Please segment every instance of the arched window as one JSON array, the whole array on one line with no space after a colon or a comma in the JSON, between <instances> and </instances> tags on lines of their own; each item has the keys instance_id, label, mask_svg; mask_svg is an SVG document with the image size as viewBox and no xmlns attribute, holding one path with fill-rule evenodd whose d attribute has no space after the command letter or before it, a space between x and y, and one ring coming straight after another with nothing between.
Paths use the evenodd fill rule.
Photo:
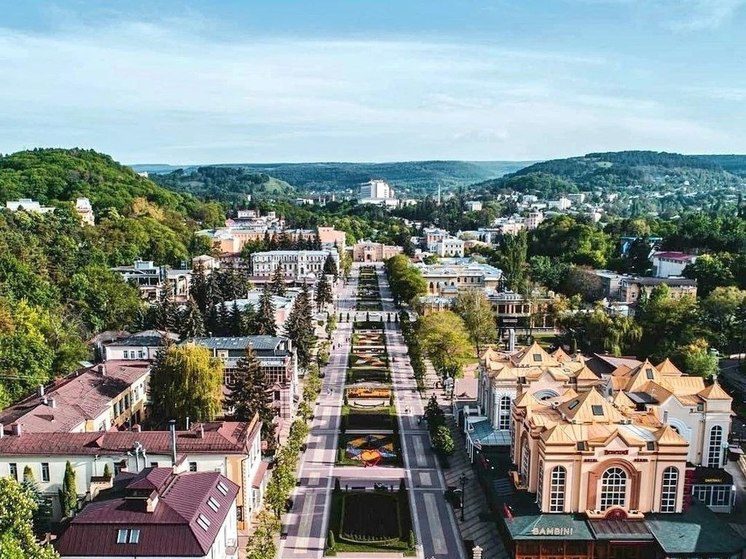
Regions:
<instances>
[{"instance_id":1,"label":"arched window","mask_svg":"<svg viewBox=\"0 0 746 559\"><path fill-rule=\"evenodd\" d=\"M509 396L502 396L499 403L498 426L498 430L509 430L510 428L511 399Z\"/></svg>"},{"instance_id":2,"label":"arched window","mask_svg":"<svg viewBox=\"0 0 746 559\"><path fill-rule=\"evenodd\" d=\"M522 438L521 447L521 456L520 473L524 484L528 485L529 480L530 464L530 451L528 437L525 433Z\"/></svg>"},{"instance_id":3,"label":"arched window","mask_svg":"<svg viewBox=\"0 0 746 559\"><path fill-rule=\"evenodd\" d=\"M557 466L552 469L550 480L549 512L564 512L566 476L566 469L562 466Z\"/></svg>"},{"instance_id":4,"label":"arched window","mask_svg":"<svg viewBox=\"0 0 746 559\"><path fill-rule=\"evenodd\" d=\"M536 502L538 505L541 511L543 507L542 500L543 494L544 472L544 461L539 461L537 473L537 479Z\"/></svg>"},{"instance_id":5,"label":"arched window","mask_svg":"<svg viewBox=\"0 0 746 559\"><path fill-rule=\"evenodd\" d=\"M661 499L660 512L667 513L676 512L676 502L678 483L678 470L674 467L667 467L663 472L661 490Z\"/></svg>"},{"instance_id":6,"label":"arched window","mask_svg":"<svg viewBox=\"0 0 746 559\"><path fill-rule=\"evenodd\" d=\"M722 427L718 426L713 426L710 431L710 435L708 447L708 453L707 466L711 468L719 468L721 465L722 445L723 433Z\"/></svg>"},{"instance_id":7,"label":"arched window","mask_svg":"<svg viewBox=\"0 0 746 559\"><path fill-rule=\"evenodd\" d=\"M604 511L614 506L625 507L626 503L627 484L628 478L626 471L618 467L611 467L604 472L602 476L600 499L600 510Z\"/></svg>"}]
</instances>

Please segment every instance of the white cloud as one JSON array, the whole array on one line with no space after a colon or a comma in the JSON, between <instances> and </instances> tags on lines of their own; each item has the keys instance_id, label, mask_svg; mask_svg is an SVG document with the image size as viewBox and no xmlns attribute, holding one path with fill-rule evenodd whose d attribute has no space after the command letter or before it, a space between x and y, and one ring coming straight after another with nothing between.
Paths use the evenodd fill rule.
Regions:
<instances>
[{"instance_id":1,"label":"white cloud","mask_svg":"<svg viewBox=\"0 0 746 559\"><path fill-rule=\"evenodd\" d=\"M584 54L522 50L481 43L464 44L431 40L358 40L246 39L230 42L202 37L194 32L175 32L161 25L133 23L105 28L69 28L55 35L33 35L0 29L0 73L5 81L0 91L0 152L42 145L82 145L104 150L125 161L196 162L288 160L379 160L441 158L492 159L526 159L607 149L645 147L687 150L706 141L725 143L725 136L677 112L671 105L646 98L644 92L620 93L614 88L605 59Z\"/></svg>"}]
</instances>

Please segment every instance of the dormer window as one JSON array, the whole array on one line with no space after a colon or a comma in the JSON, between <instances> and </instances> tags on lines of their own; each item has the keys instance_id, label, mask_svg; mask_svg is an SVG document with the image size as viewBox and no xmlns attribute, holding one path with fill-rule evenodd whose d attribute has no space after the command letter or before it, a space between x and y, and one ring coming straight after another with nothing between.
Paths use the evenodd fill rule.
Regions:
<instances>
[{"instance_id":1,"label":"dormer window","mask_svg":"<svg viewBox=\"0 0 746 559\"><path fill-rule=\"evenodd\" d=\"M210 496L207 502L208 506L215 512L219 512L218 511L220 507L220 504L215 498L211 497Z\"/></svg>"},{"instance_id":2,"label":"dormer window","mask_svg":"<svg viewBox=\"0 0 746 559\"><path fill-rule=\"evenodd\" d=\"M603 416L604 414L604 410L602 405L592 405L591 408L592 408L592 412L594 416Z\"/></svg>"},{"instance_id":3,"label":"dormer window","mask_svg":"<svg viewBox=\"0 0 746 559\"><path fill-rule=\"evenodd\" d=\"M140 529L119 529L117 532L117 544L135 544L139 543Z\"/></svg>"},{"instance_id":4,"label":"dormer window","mask_svg":"<svg viewBox=\"0 0 746 559\"><path fill-rule=\"evenodd\" d=\"M225 496L227 495L228 489L226 485L221 481L219 481L217 485L217 488L220 493Z\"/></svg>"},{"instance_id":5,"label":"dormer window","mask_svg":"<svg viewBox=\"0 0 746 559\"><path fill-rule=\"evenodd\" d=\"M210 526L210 522L208 518L202 514L200 513L197 518L197 523L204 531L208 531L208 530Z\"/></svg>"},{"instance_id":6,"label":"dormer window","mask_svg":"<svg viewBox=\"0 0 746 559\"><path fill-rule=\"evenodd\" d=\"M648 451L655 451L655 442L651 441L648 441L646 447Z\"/></svg>"},{"instance_id":7,"label":"dormer window","mask_svg":"<svg viewBox=\"0 0 746 559\"><path fill-rule=\"evenodd\" d=\"M536 362L542 362L542 354L538 353L534 353L533 356L533 361Z\"/></svg>"},{"instance_id":8,"label":"dormer window","mask_svg":"<svg viewBox=\"0 0 746 559\"><path fill-rule=\"evenodd\" d=\"M587 451L588 449L588 443L585 441L581 441L577 443L577 450L582 451Z\"/></svg>"},{"instance_id":9,"label":"dormer window","mask_svg":"<svg viewBox=\"0 0 746 559\"><path fill-rule=\"evenodd\" d=\"M574 399L576 400L572 401L568 407L569 410L573 410L579 405L580 401L579 399Z\"/></svg>"},{"instance_id":10,"label":"dormer window","mask_svg":"<svg viewBox=\"0 0 746 559\"><path fill-rule=\"evenodd\" d=\"M652 368L646 368L646 375L647 379L653 380L654 378L654 373Z\"/></svg>"}]
</instances>

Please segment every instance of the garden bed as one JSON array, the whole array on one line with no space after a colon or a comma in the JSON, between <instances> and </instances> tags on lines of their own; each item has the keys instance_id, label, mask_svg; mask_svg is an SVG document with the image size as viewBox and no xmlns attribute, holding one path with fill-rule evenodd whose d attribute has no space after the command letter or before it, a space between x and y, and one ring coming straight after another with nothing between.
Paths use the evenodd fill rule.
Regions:
<instances>
[{"instance_id":1,"label":"garden bed","mask_svg":"<svg viewBox=\"0 0 746 559\"><path fill-rule=\"evenodd\" d=\"M409 536L412 529L412 519L409 511L408 496L406 491L389 492L383 491L368 492L335 490L332 494L329 526L336 539L335 552L356 552L361 553L400 552L406 555L415 555ZM334 552L327 552L329 556Z\"/></svg>"},{"instance_id":2,"label":"garden bed","mask_svg":"<svg viewBox=\"0 0 746 559\"><path fill-rule=\"evenodd\" d=\"M336 461L337 465L364 467L399 467L403 466L400 439L397 433L373 434L368 435L340 434Z\"/></svg>"},{"instance_id":3,"label":"garden bed","mask_svg":"<svg viewBox=\"0 0 746 559\"><path fill-rule=\"evenodd\" d=\"M385 399L388 400L392 395L391 389L387 387L365 386L361 387L352 387L346 389L346 397L349 399L374 399L381 400Z\"/></svg>"},{"instance_id":4,"label":"garden bed","mask_svg":"<svg viewBox=\"0 0 746 559\"><path fill-rule=\"evenodd\" d=\"M383 367L354 367L348 369L346 376L346 382L351 383L370 382L391 383L391 374L387 368Z\"/></svg>"},{"instance_id":5,"label":"garden bed","mask_svg":"<svg viewBox=\"0 0 746 559\"><path fill-rule=\"evenodd\" d=\"M395 425L395 410L393 406L372 406L368 407L351 404L342 407L342 426L343 432L347 430L380 431L393 430Z\"/></svg>"}]
</instances>

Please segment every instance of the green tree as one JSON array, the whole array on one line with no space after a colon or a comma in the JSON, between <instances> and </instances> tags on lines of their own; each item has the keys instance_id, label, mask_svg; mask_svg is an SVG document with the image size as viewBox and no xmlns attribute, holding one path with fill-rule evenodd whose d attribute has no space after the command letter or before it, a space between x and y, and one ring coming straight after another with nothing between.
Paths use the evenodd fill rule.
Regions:
<instances>
[{"instance_id":1,"label":"green tree","mask_svg":"<svg viewBox=\"0 0 746 559\"><path fill-rule=\"evenodd\" d=\"M272 300L272 292L268 284L265 284L259 300L259 308L255 318L257 330L260 335L268 335L275 336L277 332L275 317L275 309Z\"/></svg>"},{"instance_id":2,"label":"green tree","mask_svg":"<svg viewBox=\"0 0 746 559\"><path fill-rule=\"evenodd\" d=\"M498 262L503 271L509 288L518 293L526 293L528 289L527 258L528 245L526 232L522 231L515 235L508 235L503 238L503 243L499 250Z\"/></svg>"},{"instance_id":3,"label":"green tree","mask_svg":"<svg viewBox=\"0 0 746 559\"><path fill-rule=\"evenodd\" d=\"M9 477L0 477L0 547L3 559L54 559L60 557L51 546L37 543L33 530L33 514L37 507L32 496L15 480Z\"/></svg>"},{"instance_id":4,"label":"green tree","mask_svg":"<svg viewBox=\"0 0 746 559\"><path fill-rule=\"evenodd\" d=\"M248 346L244 355L237 363L234 379L230 394L226 400L227 406L233 410L233 418L237 421L249 422L257 413L262 423L262 438L267 444L269 449L273 450L276 444L274 419L276 414L273 404L273 400L269 378L257 358L252 348Z\"/></svg>"},{"instance_id":5,"label":"green tree","mask_svg":"<svg viewBox=\"0 0 746 559\"><path fill-rule=\"evenodd\" d=\"M220 359L213 358L207 348L191 343L177 346L170 345L160 351L152 367L150 387L151 393L151 418L154 423L162 425L173 418L180 423L188 417L195 421L212 421L221 411L223 366Z\"/></svg>"},{"instance_id":6,"label":"green tree","mask_svg":"<svg viewBox=\"0 0 746 559\"><path fill-rule=\"evenodd\" d=\"M484 292L476 290L465 290L458 293L454 303L454 310L463 320L470 337L475 346L477 357L481 356L481 347L485 344L494 342L497 337L496 325L491 306Z\"/></svg>"},{"instance_id":7,"label":"green tree","mask_svg":"<svg viewBox=\"0 0 746 559\"><path fill-rule=\"evenodd\" d=\"M317 310L319 311L324 308L324 305L333 303L333 297L331 287L326 274L322 273L317 281L316 300Z\"/></svg>"},{"instance_id":8,"label":"green tree","mask_svg":"<svg viewBox=\"0 0 746 559\"><path fill-rule=\"evenodd\" d=\"M304 284L300 294L298 296L285 324L286 335L293 343L296 350L298 362L301 368L307 369L310 362L312 353L316 340L308 284Z\"/></svg>"},{"instance_id":9,"label":"green tree","mask_svg":"<svg viewBox=\"0 0 746 559\"><path fill-rule=\"evenodd\" d=\"M472 347L467 330L462 319L456 314L451 311L443 311L436 313L432 313L420 319L418 330L423 349L426 354L443 377L450 376L454 378L461 376L463 363L472 356Z\"/></svg>"},{"instance_id":10,"label":"green tree","mask_svg":"<svg viewBox=\"0 0 746 559\"><path fill-rule=\"evenodd\" d=\"M189 339L197 337L202 337L205 335L204 320L198 305L195 300L190 298L181 316L179 323L179 333L182 339Z\"/></svg>"},{"instance_id":11,"label":"green tree","mask_svg":"<svg viewBox=\"0 0 746 559\"><path fill-rule=\"evenodd\" d=\"M283 269L282 265L278 263L274 271L271 282L271 291L276 295L281 296L285 296L286 292L285 278Z\"/></svg>"},{"instance_id":12,"label":"green tree","mask_svg":"<svg viewBox=\"0 0 746 559\"><path fill-rule=\"evenodd\" d=\"M256 528L247 545L246 554L247 559L276 559L277 551L275 540L275 534L280 530L280 524L278 519L266 511L260 511Z\"/></svg>"},{"instance_id":13,"label":"green tree","mask_svg":"<svg viewBox=\"0 0 746 559\"><path fill-rule=\"evenodd\" d=\"M333 258L331 252L327 257L324 263L323 270L323 274L332 275L337 282L339 273L337 266Z\"/></svg>"},{"instance_id":14,"label":"green tree","mask_svg":"<svg viewBox=\"0 0 746 559\"><path fill-rule=\"evenodd\" d=\"M673 356L673 360L684 371L688 374L707 378L718 372L718 360L717 355L713 354L709 351L709 346L706 340L699 338L688 344L679 348Z\"/></svg>"},{"instance_id":15,"label":"green tree","mask_svg":"<svg viewBox=\"0 0 746 559\"><path fill-rule=\"evenodd\" d=\"M427 292L427 285L419 270L411 265L409 260L404 254L399 254L386 261L385 265L390 286L395 297L398 303L413 304L418 296Z\"/></svg>"},{"instance_id":16,"label":"green tree","mask_svg":"<svg viewBox=\"0 0 746 559\"><path fill-rule=\"evenodd\" d=\"M715 288L735 285L735 279L727 261L729 257L724 255L710 254L705 254L698 257L694 263L687 265L682 274L688 278L697 280L697 292L700 297L704 297L710 294Z\"/></svg>"},{"instance_id":17,"label":"green tree","mask_svg":"<svg viewBox=\"0 0 746 559\"><path fill-rule=\"evenodd\" d=\"M447 456L453 454L455 446L450 429L445 425L439 425L431 433L432 443L435 450L439 453Z\"/></svg>"},{"instance_id":18,"label":"green tree","mask_svg":"<svg viewBox=\"0 0 746 559\"><path fill-rule=\"evenodd\" d=\"M76 482L76 474L72 466L68 460L66 463L62 486L59 493L59 497L63 516L68 517L72 516L77 510L78 498Z\"/></svg>"}]
</instances>

